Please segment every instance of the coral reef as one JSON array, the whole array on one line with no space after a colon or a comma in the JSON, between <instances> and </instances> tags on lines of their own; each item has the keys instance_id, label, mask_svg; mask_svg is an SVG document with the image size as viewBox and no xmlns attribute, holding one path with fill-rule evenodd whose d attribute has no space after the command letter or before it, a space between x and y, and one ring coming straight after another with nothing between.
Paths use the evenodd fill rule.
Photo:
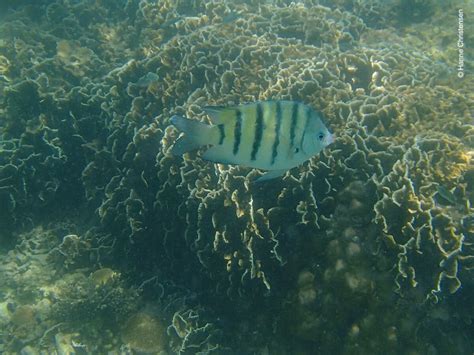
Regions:
<instances>
[{"instance_id":1,"label":"coral reef","mask_svg":"<svg viewBox=\"0 0 474 355\"><path fill-rule=\"evenodd\" d=\"M145 313L141 312L133 315L126 321L122 333L123 342L128 345L133 349L142 353L157 353L164 352L166 344L165 335L165 330L164 328L157 319Z\"/></svg>"},{"instance_id":2,"label":"coral reef","mask_svg":"<svg viewBox=\"0 0 474 355\"><path fill-rule=\"evenodd\" d=\"M65 233L74 231L74 224L54 224L47 227L39 227L18 236L20 242L15 249L0 258L0 267L3 277L0 293L2 297L0 304L0 350L4 353L25 353L41 351L49 353L102 352L116 350L166 354L169 348L176 353L189 353L198 349L210 353L224 349L220 342L220 332L206 314L207 310L201 306L196 306L194 299L189 292L173 285L159 283L156 276L142 283L140 287L129 285L119 273L110 268L94 268L95 264L70 263L58 272L57 252L67 260L74 260L77 256L77 249L63 247L64 242L73 236L78 239L77 235L68 234L61 238ZM89 252L94 256L94 248L88 248Z\"/></svg>"},{"instance_id":3,"label":"coral reef","mask_svg":"<svg viewBox=\"0 0 474 355\"><path fill-rule=\"evenodd\" d=\"M75 2L54 1L10 4L0 26L0 240L11 253L1 257L6 279L2 291L0 320L9 334L2 334L0 351L85 347L89 351L110 351L122 348L145 352L206 353L224 351L282 353L280 348L309 354L315 346L323 352L354 353L469 353L474 348L466 325L472 322L472 307L468 295L473 287L474 129L472 125L473 78L458 80L452 58L439 49L452 31L451 4L435 6L430 0L415 3L430 10L414 13L400 28L400 14L406 12L406 1L238 1L87 1ZM260 171L203 162L195 152L177 160L169 151L178 133L168 123L174 113L205 121L204 105L226 105L266 99L300 100L321 111L337 139L329 149L284 177L266 184L251 184ZM144 322L164 341L137 345L135 333ZM75 226L33 228L72 217ZM435 25L439 35L433 35L428 28ZM85 325L90 331L79 337Z\"/></svg>"},{"instance_id":4,"label":"coral reef","mask_svg":"<svg viewBox=\"0 0 474 355\"><path fill-rule=\"evenodd\" d=\"M137 301L138 297L137 292L132 289L127 289L121 280L117 278L106 283L96 284L93 278L87 278L83 273L74 273L65 275L58 286L61 291L57 292L55 296L57 299L52 308L52 312L51 317L58 323L64 323L84 334L90 329L96 329L90 325L96 323L105 322L103 326L98 328L111 328L113 325L123 323L127 317L134 311L137 306Z\"/></svg>"}]
</instances>

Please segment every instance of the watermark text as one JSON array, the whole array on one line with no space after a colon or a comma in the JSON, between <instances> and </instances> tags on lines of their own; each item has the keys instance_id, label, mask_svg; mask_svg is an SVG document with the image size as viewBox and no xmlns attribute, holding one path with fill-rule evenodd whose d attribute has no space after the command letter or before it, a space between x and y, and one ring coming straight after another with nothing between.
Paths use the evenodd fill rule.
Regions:
<instances>
[{"instance_id":1,"label":"watermark text","mask_svg":"<svg viewBox=\"0 0 474 355\"><path fill-rule=\"evenodd\" d=\"M464 77L464 23L464 13L463 9L459 9L458 12L458 37L457 42L458 56L457 75L460 79Z\"/></svg>"}]
</instances>

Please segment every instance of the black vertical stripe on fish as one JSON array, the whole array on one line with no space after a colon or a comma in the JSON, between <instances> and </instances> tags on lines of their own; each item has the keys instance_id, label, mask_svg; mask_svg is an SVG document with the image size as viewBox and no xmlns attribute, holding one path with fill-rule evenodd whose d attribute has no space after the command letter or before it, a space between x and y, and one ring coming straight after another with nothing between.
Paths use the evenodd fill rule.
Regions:
<instances>
[{"instance_id":1,"label":"black vertical stripe on fish","mask_svg":"<svg viewBox=\"0 0 474 355\"><path fill-rule=\"evenodd\" d=\"M281 125L282 114L281 105L280 101L276 101L276 115L275 136L275 140L273 144L272 150L272 154L271 165L275 164L275 160L277 155L277 151L279 144L280 129Z\"/></svg>"},{"instance_id":2,"label":"black vertical stripe on fish","mask_svg":"<svg viewBox=\"0 0 474 355\"><path fill-rule=\"evenodd\" d=\"M218 127L220 135L219 144L220 145L222 145L225 138L224 124L219 124Z\"/></svg>"},{"instance_id":3,"label":"black vertical stripe on fish","mask_svg":"<svg viewBox=\"0 0 474 355\"><path fill-rule=\"evenodd\" d=\"M235 121L234 132L234 139L233 154L235 155L238 153L241 140L242 120L242 114L240 109L236 109L235 112L236 117Z\"/></svg>"},{"instance_id":4,"label":"black vertical stripe on fish","mask_svg":"<svg viewBox=\"0 0 474 355\"><path fill-rule=\"evenodd\" d=\"M299 104L297 102L293 102L291 118L290 135L290 148L291 150L294 146L294 144L295 132L297 123L298 115L298 108Z\"/></svg>"},{"instance_id":5,"label":"black vertical stripe on fish","mask_svg":"<svg viewBox=\"0 0 474 355\"><path fill-rule=\"evenodd\" d=\"M303 142L305 135L305 134L307 131L310 120L311 114L311 110L309 107L305 107L305 113L304 111L305 117L305 122L303 130L301 135L300 142L299 146L301 147L303 146Z\"/></svg>"},{"instance_id":6,"label":"black vertical stripe on fish","mask_svg":"<svg viewBox=\"0 0 474 355\"><path fill-rule=\"evenodd\" d=\"M258 102L256 106L256 113L255 132L253 145L251 155L251 159L252 161L256 160L256 156L260 147L262 139L263 133L263 112L262 103Z\"/></svg>"}]
</instances>

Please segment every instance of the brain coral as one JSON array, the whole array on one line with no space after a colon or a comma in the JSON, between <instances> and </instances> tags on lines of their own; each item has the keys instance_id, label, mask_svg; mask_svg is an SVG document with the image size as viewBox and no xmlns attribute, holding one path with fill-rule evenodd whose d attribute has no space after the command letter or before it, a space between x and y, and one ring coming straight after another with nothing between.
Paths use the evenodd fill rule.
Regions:
<instances>
[{"instance_id":1,"label":"brain coral","mask_svg":"<svg viewBox=\"0 0 474 355\"><path fill-rule=\"evenodd\" d=\"M397 312L406 312L404 299L443 302L462 293L462 286L472 287L472 227L474 131L472 127L472 79L454 83L452 69L380 21L368 21L371 13L387 14L387 8L373 2L341 1L343 6L324 7L317 1L248 2L143 0L126 2L54 2L44 8L43 30L30 35L27 12L18 12L14 29L3 31L2 54L3 72L1 113L0 192L2 227L25 223L40 210L63 206L86 208L104 237L94 242L111 247L118 264L139 279L157 270L187 287L207 290L239 315L228 316L246 330L249 316L258 326L272 324L276 332L283 327L285 301L298 316L286 330L296 338L320 343L323 350L335 351L331 333L347 334L346 351L359 347L374 352L367 335L380 328L379 343L389 349L398 338L408 343L415 326L402 327L396 317L376 318L382 306L398 305ZM195 152L178 160L169 151L178 133L168 124L173 113L207 121L202 106L235 104L264 99L298 99L323 112L337 138L331 148L277 181L259 185L249 183L261 173L247 169L203 162ZM174 318L172 331L180 340L186 339L185 325L193 324L193 313L185 309ZM413 317L425 317L420 330L444 313L423 308L413 312ZM305 287L298 284L298 275L314 275ZM262 304L269 305L272 311L256 313ZM337 310L344 310L330 323L327 319ZM249 301L225 303L229 298ZM311 295L301 302L303 290ZM262 302L263 293L274 297ZM295 290L285 290L289 281ZM391 292L398 291L395 302ZM420 345L418 352L428 351Z\"/></svg>"}]
</instances>

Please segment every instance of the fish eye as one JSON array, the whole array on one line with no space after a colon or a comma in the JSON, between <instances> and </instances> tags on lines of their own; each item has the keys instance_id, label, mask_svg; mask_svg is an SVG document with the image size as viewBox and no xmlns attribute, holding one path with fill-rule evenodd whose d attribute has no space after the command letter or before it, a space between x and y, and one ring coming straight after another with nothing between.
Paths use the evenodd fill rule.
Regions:
<instances>
[{"instance_id":1,"label":"fish eye","mask_svg":"<svg viewBox=\"0 0 474 355\"><path fill-rule=\"evenodd\" d=\"M318 137L318 138L321 142L324 138L324 134L321 132L319 132Z\"/></svg>"}]
</instances>

